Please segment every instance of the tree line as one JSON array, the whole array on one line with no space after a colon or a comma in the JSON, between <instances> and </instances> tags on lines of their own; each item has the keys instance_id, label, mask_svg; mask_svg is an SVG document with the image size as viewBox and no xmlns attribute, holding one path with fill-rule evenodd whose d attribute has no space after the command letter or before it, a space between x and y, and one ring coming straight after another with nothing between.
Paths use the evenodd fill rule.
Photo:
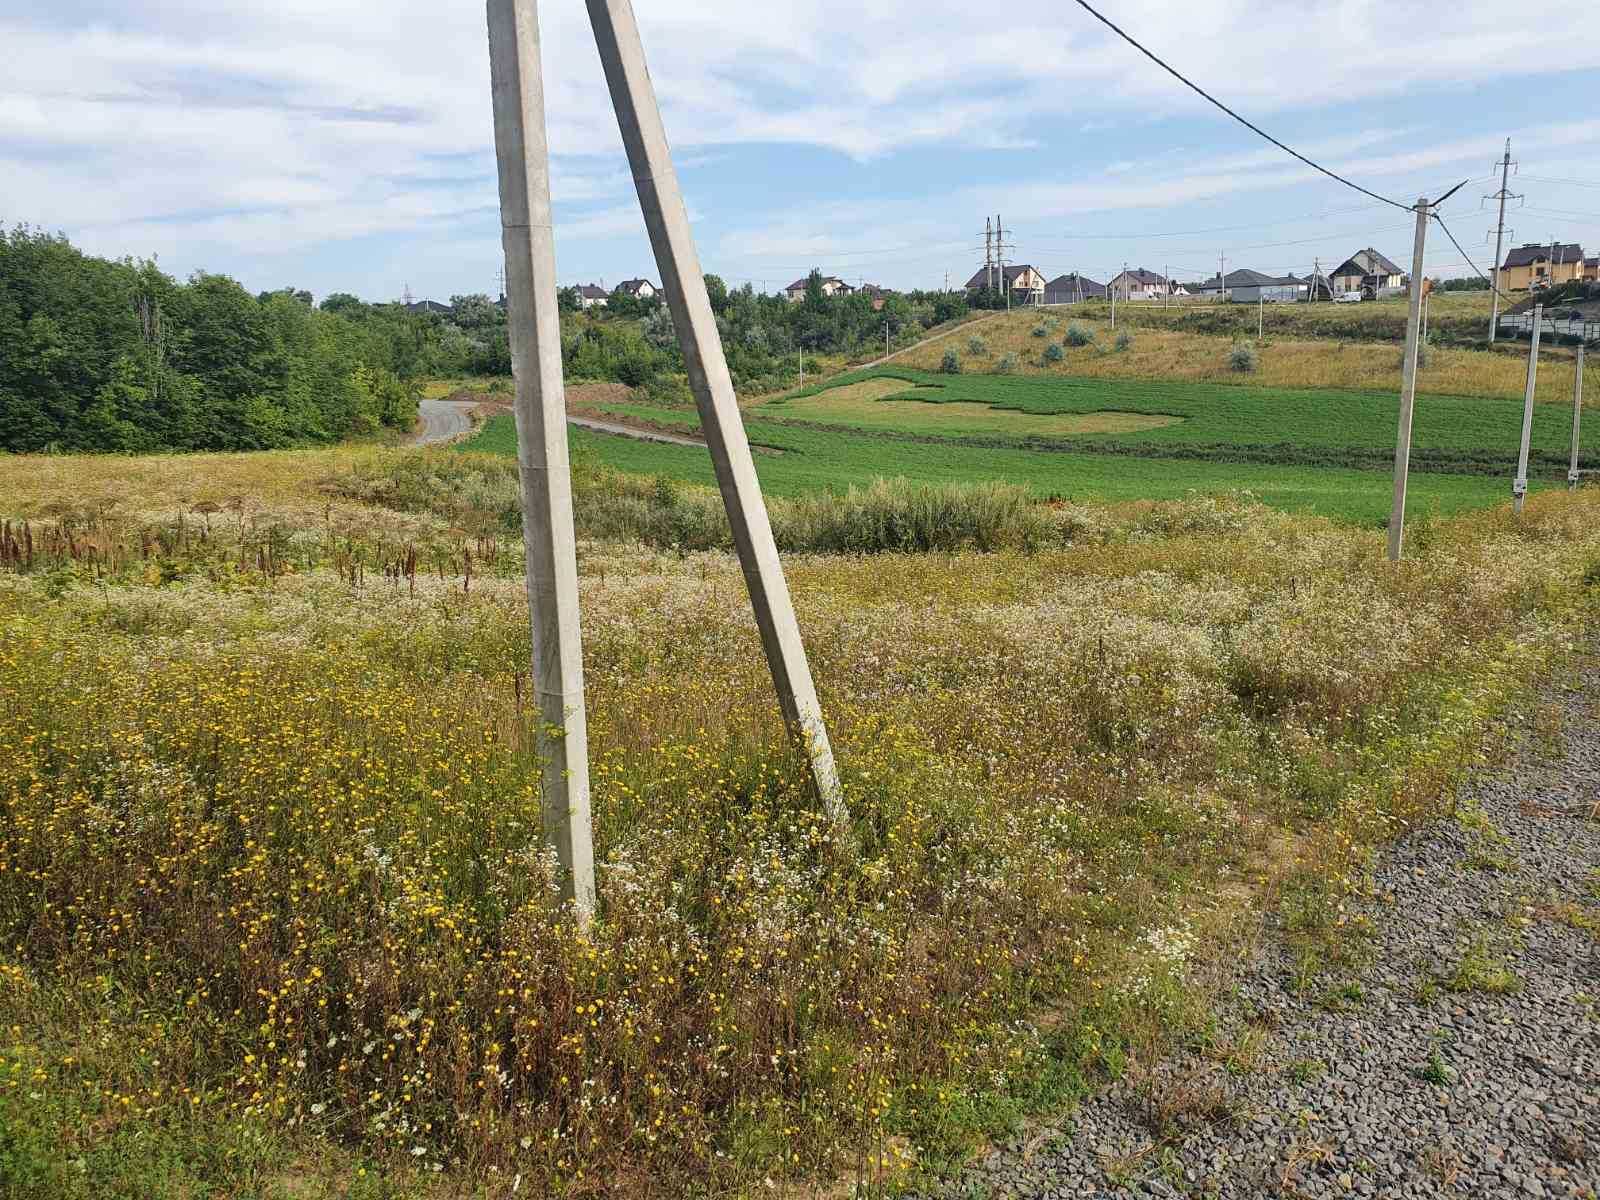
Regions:
<instances>
[{"instance_id":1,"label":"tree line","mask_svg":"<svg viewBox=\"0 0 1600 1200\"><path fill-rule=\"evenodd\" d=\"M63 237L20 226L0 233L0 449L15 452L121 452L253 450L323 442L414 425L421 381L430 377L507 376L512 372L504 303L482 295L454 295L448 314L365 301L350 293L333 293L317 305L309 292L290 288L253 295L230 277L201 272L180 283L150 261L110 260L85 254ZM735 385L743 392L771 391L795 382L798 355L854 355L903 341L967 311L963 294L925 293L825 296L820 274L813 272L802 300L758 294L748 285L732 290L715 274L705 278ZM684 365L669 309L660 297L639 299L618 288L604 309L583 310L575 288L560 292L564 367L571 381L610 381L682 395Z\"/></svg>"},{"instance_id":2,"label":"tree line","mask_svg":"<svg viewBox=\"0 0 1600 1200\"><path fill-rule=\"evenodd\" d=\"M853 356L886 344L892 345L933 326L965 315L968 305L963 294L936 292L885 293L878 297L860 293L830 297L823 292L821 273L812 271L802 300L758 293L748 284L731 290L717 274L704 279L735 387L746 394L775 390L796 381L798 353ZM619 287L611 293L605 306L583 310L576 288L562 289L558 296L562 317L563 359L566 377L573 381L614 381L637 387L680 376L684 368L671 315L662 296L638 298ZM461 374L504 375L511 371L504 308L483 295L459 295L451 298L452 316L442 318L442 348Z\"/></svg>"},{"instance_id":3,"label":"tree line","mask_svg":"<svg viewBox=\"0 0 1600 1200\"><path fill-rule=\"evenodd\" d=\"M416 421L418 382L430 366L432 334L401 306L313 307L311 294L293 289L254 295L226 276L200 273L180 284L151 262L112 261L83 254L63 237L25 227L0 232L0 449L16 452L130 452L268 449L312 442L330 442L384 428L409 429Z\"/></svg>"}]
</instances>

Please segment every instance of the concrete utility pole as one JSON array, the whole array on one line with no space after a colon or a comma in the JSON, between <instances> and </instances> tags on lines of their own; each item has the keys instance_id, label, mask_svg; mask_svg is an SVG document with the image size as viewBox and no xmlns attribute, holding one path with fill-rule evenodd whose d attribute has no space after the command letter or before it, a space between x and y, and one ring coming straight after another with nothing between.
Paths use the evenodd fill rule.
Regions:
<instances>
[{"instance_id":1,"label":"concrete utility pole","mask_svg":"<svg viewBox=\"0 0 1600 1200\"><path fill-rule=\"evenodd\" d=\"M1258 288L1258 341L1264 340L1264 294Z\"/></svg>"},{"instance_id":2,"label":"concrete utility pole","mask_svg":"<svg viewBox=\"0 0 1600 1200\"><path fill-rule=\"evenodd\" d=\"M1513 197L1508 190L1509 175L1512 164L1510 153L1510 139L1507 138L1504 156L1501 163L1502 173L1502 186L1498 193L1486 198L1497 199L1499 203L1499 212L1496 235L1495 261L1491 276L1492 310L1489 340L1491 344L1497 339L1503 248L1505 229L1505 209L1507 200Z\"/></svg>"},{"instance_id":3,"label":"concrete utility pole","mask_svg":"<svg viewBox=\"0 0 1600 1200\"><path fill-rule=\"evenodd\" d=\"M1514 510L1518 515L1523 511L1527 487L1527 474L1530 451L1531 433L1538 361L1541 341L1543 304L1537 304L1533 314L1533 328L1531 337L1525 388L1524 407L1517 472L1513 482L1513 500Z\"/></svg>"},{"instance_id":4,"label":"concrete utility pole","mask_svg":"<svg viewBox=\"0 0 1600 1200\"><path fill-rule=\"evenodd\" d=\"M1225 254L1219 256L1219 301L1227 301L1228 297L1228 291L1226 283L1225 259Z\"/></svg>"},{"instance_id":5,"label":"concrete utility pole","mask_svg":"<svg viewBox=\"0 0 1600 1200\"><path fill-rule=\"evenodd\" d=\"M992 290L993 286L992 256L992 224L990 218L986 217L985 246L985 287Z\"/></svg>"},{"instance_id":6,"label":"concrete utility pole","mask_svg":"<svg viewBox=\"0 0 1600 1200\"><path fill-rule=\"evenodd\" d=\"M535 6L525 0L487 0L487 19L508 301L508 324L516 387L514 408L522 495L527 591L532 632L533 683L540 711L539 752L544 764L542 786L544 831L562 866L565 892L584 922L594 913L595 891L579 598L551 208L539 31Z\"/></svg>"},{"instance_id":7,"label":"concrete utility pole","mask_svg":"<svg viewBox=\"0 0 1600 1200\"><path fill-rule=\"evenodd\" d=\"M1399 412L1395 461L1393 502L1388 534L1388 556L1393 563L1402 559L1406 499L1412 431L1421 316L1421 279L1423 270L1427 227L1431 212L1427 198L1419 198L1415 208L1416 216L1412 280L1409 307L1401 402Z\"/></svg>"},{"instance_id":8,"label":"concrete utility pole","mask_svg":"<svg viewBox=\"0 0 1600 1200\"><path fill-rule=\"evenodd\" d=\"M587 6L638 194L722 494L784 720L808 756L811 778L822 806L841 837L848 838L849 821L836 766L715 321L630 0L587 0Z\"/></svg>"},{"instance_id":9,"label":"concrete utility pole","mask_svg":"<svg viewBox=\"0 0 1600 1200\"><path fill-rule=\"evenodd\" d=\"M1581 419L1581 411L1586 348L1581 342L1577 349L1575 376L1569 474L1568 479L1570 491L1576 489L1579 482L1579 446Z\"/></svg>"}]
</instances>

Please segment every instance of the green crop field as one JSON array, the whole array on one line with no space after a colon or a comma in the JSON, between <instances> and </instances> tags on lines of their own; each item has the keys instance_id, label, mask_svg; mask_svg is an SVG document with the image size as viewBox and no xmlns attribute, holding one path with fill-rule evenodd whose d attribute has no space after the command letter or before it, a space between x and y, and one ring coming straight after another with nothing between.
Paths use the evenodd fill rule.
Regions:
<instances>
[{"instance_id":1,"label":"green crop field","mask_svg":"<svg viewBox=\"0 0 1600 1200\"><path fill-rule=\"evenodd\" d=\"M892 368L857 373L747 409L746 421L764 488L774 495L796 495L900 476L929 483L1000 479L1025 484L1042 497L1117 500L1174 498L1195 490L1248 489L1276 508L1312 511L1365 524L1382 523L1389 511L1398 398L1384 393L1035 376L939 375ZM1507 499L1520 429L1521 404L1504 400L1422 395L1416 409L1410 494L1413 511L1449 513ZM621 470L708 485L715 481L703 450L573 430L574 446ZM1532 478L1535 488L1564 482L1571 412L1559 404L1535 407ZM629 401L602 406L621 420L692 432L699 424L694 410ZM511 420L499 417L469 444L473 448L510 454L514 449ZM1582 441L1591 462L1600 452L1600 422L1590 422Z\"/></svg>"}]
</instances>

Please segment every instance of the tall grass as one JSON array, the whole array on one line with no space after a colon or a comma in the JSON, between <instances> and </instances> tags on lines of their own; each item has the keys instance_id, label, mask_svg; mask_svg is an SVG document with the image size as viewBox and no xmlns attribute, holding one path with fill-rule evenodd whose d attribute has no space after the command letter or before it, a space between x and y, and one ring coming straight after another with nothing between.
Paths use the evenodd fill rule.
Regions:
<instances>
[{"instance_id":1,"label":"tall grass","mask_svg":"<svg viewBox=\"0 0 1600 1200\"><path fill-rule=\"evenodd\" d=\"M300 494L248 497L255 459L215 460L204 483L240 498L197 534L191 513L157 500L202 478L129 466L124 494L79 530L70 471L51 490L0 462L0 497L25 495L35 557L0 565L0 1121L6 1177L45 1197L320 1194L356 1197L754 1194L866 1175L886 1145L935 1166L1092 1087L1168 1036L1202 1032L1209 1002L1202 965L1234 951L1249 897L1265 905L1290 881L1304 906L1335 912L1378 842L1444 808L1500 706L1589 619L1600 545L1595 494L1533 496L1521 520L1502 510L1424 526L1407 564L1387 564L1380 534L1265 511L1244 496L1049 511L1071 545L962 552L1039 515L1004 489L950 495L886 485L774 515L820 552L789 561L789 577L840 764L859 853L839 855L783 732L738 564L728 553L586 542L580 567L601 914L586 931L568 921L543 843L528 678L527 602L515 553L473 547L467 524L507 521L515 469L432 455L372 456L300 460ZM352 570L403 529L472 551L476 573ZM715 503L646 481L651 514ZM245 554L269 530L282 555ZM889 544L937 552L858 554Z\"/></svg>"},{"instance_id":2,"label":"tall grass","mask_svg":"<svg viewBox=\"0 0 1600 1200\"><path fill-rule=\"evenodd\" d=\"M827 553L1034 549L1060 539L1054 522L1025 487L997 481L971 484L928 484L896 479L793 499L768 498L769 517L779 549L790 552ZM520 530L521 499L516 462L500 456L428 451L370 459L364 466L323 481L324 489L344 497L412 512L433 512L472 535L511 534ZM578 533L587 538L633 540L655 547L691 551L732 548L732 538L721 496L712 490L612 470L580 458L574 469L574 507Z\"/></svg>"}]
</instances>

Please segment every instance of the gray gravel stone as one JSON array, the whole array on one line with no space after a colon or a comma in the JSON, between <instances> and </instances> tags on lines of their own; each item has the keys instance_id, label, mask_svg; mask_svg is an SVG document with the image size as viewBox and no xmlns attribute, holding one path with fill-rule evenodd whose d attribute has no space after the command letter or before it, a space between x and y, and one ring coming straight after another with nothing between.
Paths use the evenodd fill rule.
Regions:
<instances>
[{"instance_id":1,"label":"gray gravel stone","mask_svg":"<svg viewBox=\"0 0 1600 1200\"><path fill-rule=\"evenodd\" d=\"M1503 1197L1600 1199L1600 938L1552 915L1560 904L1600 917L1600 825L1592 817L1600 795L1600 666L1589 667L1579 688L1549 694L1563 709L1563 751L1554 762L1526 747L1505 771L1480 774L1463 789L1463 806L1480 809L1496 833L1488 836L1452 819L1412 833L1384 852L1376 867L1371 900L1359 905L1376 923L1374 954L1357 979L1361 995L1334 1010L1319 1004L1320 987L1298 996L1290 985L1290 959L1280 939L1266 938L1258 955L1240 967L1233 1021L1269 1013L1267 1044L1253 1067L1237 1077L1194 1055L1178 1055L1162 1067L1176 1078L1213 1071L1241 1119L1180 1129L1158 1146L1130 1084L1115 1084L1064 1120L1052 1150L1033 1156L999 1152L950 1185L948 1196L1379 1197ZM1516 977L1512 990L1422 991L1423 980L1451 976L1475 940ZM1141 1153L1132 1177L1106 1175L1109 1159ZM1290 1066L1316 1061L1326 1072L1297 1084Z\"/></svg>"}]
</instances>

